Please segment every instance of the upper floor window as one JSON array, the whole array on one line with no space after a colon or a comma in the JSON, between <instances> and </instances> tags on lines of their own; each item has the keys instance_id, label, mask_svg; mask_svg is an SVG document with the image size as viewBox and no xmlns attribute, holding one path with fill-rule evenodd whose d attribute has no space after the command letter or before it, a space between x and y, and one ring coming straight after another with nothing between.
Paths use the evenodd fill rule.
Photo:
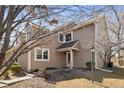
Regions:
<instances>
[{"instance_id":1,"label":"upper floor window","mask_svg":"<svg viewBox=\"0 0 124 93\"><path fill-rule=\"evenodd\" d=\"M69 33L65 35L66 39L66 42L72 41L72 35L73 34Z\"/></svg>"},{"instance_id":2,"label":"upper floor window","mask_svg":"<svg viewBox=\"0 0 124 93\"><path fill-rule=\"evenodd\" d=\"M64 34L61 32L59 32L58 35L58 41L62 43L64 42Z\"/></svg>"},{"instance_id":3,"label":"upper floor window","mask_svg":"<svg viewBox=\"0 0 124 93\"><path fill-rule=\"evenodd\" d=\"M62 43L64 43L68 42L73 41L73 32L70 32L66 34L64 34L61 32L59 32L58 37L58 41Z\"/></svg>"},{"instance_id":4,"label":"upper floor window","mask_svg":"<svg viewBox=\"0 0 124 93\"><path fill-rule=\"evenodd\" d=\"M49 61L49 49L44 48L40 48L39 47L35 48L35 60L38 61Z\"/></svg>"}]
</instances>

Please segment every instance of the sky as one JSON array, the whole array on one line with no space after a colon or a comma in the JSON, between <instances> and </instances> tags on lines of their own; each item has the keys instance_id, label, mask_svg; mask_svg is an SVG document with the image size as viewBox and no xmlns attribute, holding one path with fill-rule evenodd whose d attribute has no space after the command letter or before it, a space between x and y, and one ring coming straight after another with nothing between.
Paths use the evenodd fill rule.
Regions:
<instances>
[{"instance_id":1,"label":"sky","mask_svg":"<svg viewBox=\"0 0 124 93\"><path fill-rule=\"evenodd\" d=\"M46 6L50 9L48 10L54 12L63 11L61 12L58 14L54 13L56 14L52 14L49 18L48 16L48 19L56 18L58 20L58 24L47 26L49 29L52 29L59 25L61 25L68 22L69 21L76 21L74 22L78 23L87 19L91 17L92 13L96 10L100 9L101 8L105 6L91 6L83 5L85 6L81 5L83 6L75 5L71 6L73 5L69 6L70 5L63 5L65 6L61 5L62 6L59 5L57 6ZM36 23L37 22L38 24L38 20L33 21ZM61 10L66 9L64 11ZM44 25L48 25L50 24L46 24Z\"/></svg>"},{"instance_id":2,"label":"sky","mask_svg":"<svg viewBox=\"0 0 124 93\"><path fill-rule=\"evenodd\" d=\"M50 19L54 18L58 20L58 24L52 25L47 24L47 23L43 25L45 25L50 29L54 29L56 26L61 25L68 22L69 21L73 21L77 23L77 24L81 22L89 19L93 17L93 15L94 13L95 15L97 10L97 14L106 14L108 16L109 16L114 19L115 17L116 16L112 14L114 13L110 10L109 6L101 5L59 5L55 6L56 5L52 6L47 6L49 9L49 11L56 12L60 11L65 8L65 11L63 11L58 14L54 13L56 14L54 14L47 18ZM124 12L124 6L120 6L122 5L118 6L114 6L117 10L119 12ZM36 20L33 22L37 22L37 20ZM108 8L105 8L106 7Z\"/></svg>"},{"instance_id":3,"label":"sky","mask_svg":"<svg viewBox=\"0 0 124 93\"><path fill-rule=\"evenodd\" d=\"M114 19L115 18L113 14L109 9L110 8L104 9L105 5L49 5L47 6L48 8L50 13L53 12L52 15L51 15L48 17L44 19L37 20L31 21L34 23L42 25L42 26L52 30L53 29L61 25L70 21L76 21L74 22L79 23L87 19L90 19L95 12L97 11L98 14L104 13ZM47 24L49 23L43 20L50 20L54 18L58 20L58 24L51 25ZM123 12L124 10L124 6L118 5L120 6L115 6L119 12ZM21 16L26 14L27 12L28 11L23 11L17 19L19 19ZM22 28L22 27L23 26L19 27Z\"/></svg>"}]
</instances>

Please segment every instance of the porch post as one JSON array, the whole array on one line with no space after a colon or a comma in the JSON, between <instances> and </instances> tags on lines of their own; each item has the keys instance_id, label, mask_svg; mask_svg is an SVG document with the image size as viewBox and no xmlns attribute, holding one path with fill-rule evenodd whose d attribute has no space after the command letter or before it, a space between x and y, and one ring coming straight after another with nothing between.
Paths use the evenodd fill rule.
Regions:
<instances>
[{"instance_id":1,"label":"porch post","mask_svg":"<svg viewBox=\"0 0 124 93\"><path fill-rule=\"evenodd\" d=\"M73 65L73 60L74 62L73 55L73 51L74 50L70 49L70 68L72 71Z\"/></svg>"}]
</instances>

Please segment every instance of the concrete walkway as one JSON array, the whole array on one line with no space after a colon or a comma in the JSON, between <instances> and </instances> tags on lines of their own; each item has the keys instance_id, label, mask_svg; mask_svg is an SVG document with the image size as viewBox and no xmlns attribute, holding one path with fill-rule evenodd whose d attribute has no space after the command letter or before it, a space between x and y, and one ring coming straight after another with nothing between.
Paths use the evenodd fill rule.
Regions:
<instances>
[{"instance_id":1,"label":"concrete walkway","mask_svg":"<svg viewBox=\"0 0 124 93\"><path fill-rule=\"evenodd\" d=\"M0 88L7 86L5 85L7 84L4 84L0 83Z\"/></svg>"},{"instance_id":2,"label":"concrete walkway","mask_svg":"<svg viewBox=\"0 0 124 93\"><path fill-rule=\"evenodd\" d=\"M17 77L13 79L9 80L0 80L0 83L10 85L8 84L12 84L20 81L26 80L31 78L33 77L27 76L23 77Z\"/></svg>"},{"instance_id":3,"label":"concrete walkway","mask_svg":"<svg viewBox=\"0 0 124 93\"><path fill-rule=\"evenodd\" d=\"M27 76L21 77L17 77L13 79L9 80L0 80L0 88L3 87L4 87L11 84L22 81L33 78L35 76L31 74L27 74Z\"/></svg>"}]
</instances>

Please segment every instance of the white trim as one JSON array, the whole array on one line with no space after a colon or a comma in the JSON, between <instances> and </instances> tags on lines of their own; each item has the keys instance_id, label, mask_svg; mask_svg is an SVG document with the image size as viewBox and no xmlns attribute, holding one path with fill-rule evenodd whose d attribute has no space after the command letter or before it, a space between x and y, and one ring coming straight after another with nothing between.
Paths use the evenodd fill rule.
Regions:
<instances>
[{"instance_id":1,"label":"white trim","mask_svg":"<svg viewBox=\"0 0 124 93\"><path fill-rule=\"evenodd\" d=\"M97 68L97 69L105 72L109 72L112 73L113 71L105 69Z\"/></svg>"},{"instance_id":2,"label":"white trim","mask_svg":"<svg viewBox=\"0 0 124 93\"><path fill-rule=\"evenodd\" d=\"M68 61L68 54L71 52L66 52L66 66L69 67L70 65Z\"/></svg>"},{"instance_id":3,"label":"white trim","mask_svg":"<svg viewBox=\"0 0 124 93\"><path fill-rule=\"evenodd\" d=\"M69 51L70 48L64 48L60 49L57 49L58 52L62 52ZM77 48L72 48L71 46L71 49L79 51L79 49Z\"/></svg>"},{"instance_id":4,"label":"white trim","mask_svg":"<svg viewBox=\"0 0 124 93\"><path fill-rule=\"evenodd\" d=\"M34 55L35 59L34 57L35 61L50 61L50 49L46 48L44 48L36 47L34 50ZM42 51L42 59L37 59L37 49L43 50ZM48 59L43 59L43 52L47 50L48 52Z\"/></svg>"},{"instance_id":5,"label":"white trim","mask_svg":"<svg viewBox=\"0 0 124 93\"><path fill-rule=\"evenodd\" d=\"M74 50L79 51L79 49L77 48L71 48Z\"/></svg>"},{"instance_id":6,"label":"white trim","mask_svg":"<svg viewBox=\"0 0 124 93\"><path fill-rule=\"evenodd\" d=\"M74 40L73 35L73 31L69 32L65 35L65 43L72 42ZM66 36L67 34L71 34L71 40L70 41L66 41Z\"/></svg>"},{"instance_id":7,"label":"white trim","mask_svg":"<svg viewBox=\"0 0 124 93\"><path fill-rule=\"evenodd\" d=\"M43 52L47 50L48 52L48 59L43 59L41 60L44 61L50 61L50 49L44 48L42 48ZM42 53L42 58L43 58L43 54Z\"/></svg>"},{"instance_id":8,"label":"white trim","mask_svg":"<svg viewBox=\"0 0 124 93\"><path fill-rule=\"evenodd\" d=\"M80 42L78 41L71 47L73 48Z\"/></svg>"},{"instance_id":9,"label":"white trim","mask_svg":"<svg viewBox=\"0 0 124 93\"><path fill-rule=\"evenodd\" d=\"M63 48L61 49L57 49L58 52L69 51L70 48ZM71 49L79 51L79 49L74 47L80 42L78 40L71 48Z\"/></svg>"},{"instance_id":10,"label":"white trim","mask_svg":"<svg viewBox=\"0 0 124 93\"><path fill-rule=\"evenodd\" d=\"M57 49L58 53L59 52L69 51L69 48L64 48L60 49Z\"/></svg>"},{"instance_id":11,"label":"white trim","mask_svg":"<svg viewBox=\"0 0 124 93\"><path fill-rule=\"evenodd\" d=\"M28 71L32 70L31 69L31 51L28 51Z\"/></svg>"},{"instance_id":12,"label":"white trim","mask_svg":"<svg viewBox=\"0 0 124 93\"><path fill-rule=\"evenodd\" d=\"M71 31L72 41L74 40L74 35L73 31Z\"/></svg>"},{"instance_id":13,"label":"white trim","mask_svg":"<svg viewBox=\"0 0 124 93\"><path fill-rule=\"evenodd\" d=\"M35 47L34 50L34 60L37 61L38 61L37 56L37 49L42 49L39 47Z\"/></svg>"},{"instance_id":14,"label":"white trim","mask_svg":"<svg viewBox=\"0 0 124 93\"><path fill-rule=\"evenodd\" d=\"M62 32L58 32L58 42L62 43L66 43L71 42L74 40L74 35L72 30L71 32L69 32L66 34L65 34ZM67 34L71 34L71 40L70 41L66 41L66 36ZM63 42L61 41L60 40L60 34L63 34L64 38L63 36Z\"/></svg>"},{"instance_id":15,"label":"white trim","mask_svg":"<svg viewBox=\"0 0 124 93\"><path fill-rule=\"evenodd\" d=\"M66 52L66 66L70 68L72 71L74 62L73 50L71 48L69 52ZM68 54L70 54L70 63L68 63Z\"/></svg>"},{"instance_id":16,"label":"white trim","mask_svg":"<svg viewBox=\"0 0 124 93\"><path fill-rule=\"evenodd\" d=\"M70 69L72 70L73 69L74 59L73 55L73 51L74 50L70 49Z\"/></svg>"},{"instance_id":17,"label":"white trim","mask_svg":"<svg viewBox=\"0 0 124 93\"><path fill-rule=\"evenodd\" d=\"M63 43L65 42L65 35L62 33L64 32L58 32L58 42ZM62 34L63 36L63 41L60 41L60 34Z\"/></svg>"}]
</instances>

